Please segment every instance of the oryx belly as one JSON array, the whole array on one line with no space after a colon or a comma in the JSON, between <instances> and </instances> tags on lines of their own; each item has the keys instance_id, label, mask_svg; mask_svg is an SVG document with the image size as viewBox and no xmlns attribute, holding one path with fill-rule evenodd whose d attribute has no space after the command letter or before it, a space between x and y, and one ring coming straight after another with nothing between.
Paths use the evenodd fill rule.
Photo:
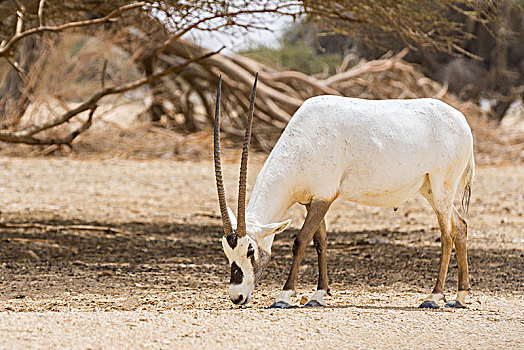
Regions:
<instances>
[{"instance_id":1,"label":"oryx belly","mask_svg":"<svg viewBox=\"0 0 524 350\"><path fill-rule=\"evenodd\" d=\"M422 176L416 179L405 179L396 186L388 188L382 187L373 188L369 187L360 187L356 188L354 181L348 180L343 181L341 185L340 198L346 200L354 202L363 205L379 207L397 207L411 198L419 191L426 177ZM410 180L412 182L406 182Z\"/></svg>"}]
</instances>

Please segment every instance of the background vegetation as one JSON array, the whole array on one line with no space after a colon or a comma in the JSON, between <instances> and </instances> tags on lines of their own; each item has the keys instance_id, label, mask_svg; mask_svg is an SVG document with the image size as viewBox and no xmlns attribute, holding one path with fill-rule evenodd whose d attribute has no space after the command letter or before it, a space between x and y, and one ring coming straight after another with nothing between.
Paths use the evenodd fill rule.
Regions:
<instances>
[{"instance_id":1,"label":"background vegetation","mask_svg":"<svg viewBox=\"0 0 524 350\"><path fill-rule=\"evenodd\" d=\"M267 151L305 98L320 94L334 94L368 98L397 98L436 97L454 105L466 114L478 138L512 148L510 154L520 155L520 135L508 139L482 131L492 128L476 126L482 118L478 103L488 100L492 106L489 116L500 121L512 103L522 98L524 82L523 13L519 1L429 1L261 1L88 1L0 0L0 141L35 145L46 154L82 145L77 136L86 133L85 141L91 138L110 140L111 128L95 126L101 120L119 127L118 135L129 135L131 127L149 145L150 141L144 134L168 131L169 140L206 130L213 122L214 93L219 73L223 75L223 131L232 139L241 137L252 78L257 71L261 72L255 124L255 145ZM192 31L226 33L239 36L247 32L266 28L268 22L279 16L293 18L296 22L283 35L279 49L257 47L229 56L205 49L185 39ZM94 142L88 146L99 151L98 143Z\"/></svg>"}]
</instances>

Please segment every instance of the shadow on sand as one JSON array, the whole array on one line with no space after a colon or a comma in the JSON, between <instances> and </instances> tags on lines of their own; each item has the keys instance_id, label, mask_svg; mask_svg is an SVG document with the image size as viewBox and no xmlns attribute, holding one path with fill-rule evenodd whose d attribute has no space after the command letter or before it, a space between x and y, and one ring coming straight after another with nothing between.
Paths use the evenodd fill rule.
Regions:
<instances>
[{"instance_id":1,"label":"shadow on sand","mask_svg":"<svg viewBox=\"0 0 524 350\"><path fill-rule=\"evenodd\" d=\"M216 286L216 280L210 282L210 276L219 276L225 280L230 276L220 242L222 227L210 225L129 222L115 227L127 233L117 233L61 228L12 228L0 227L0 278L9 281L24 275L30 279L32 274L54 274L58 281L79 273L98 275L104 271L119 271L122 275L145 274L168 276L168 283L181 287L199 284L203 287ZM383 230L377 231L340 232L327 235L334 238L328 249L328 266L331 283L336 282L338 290L357 287L367 288L398 283L431 289L436 277L440 252L434 232L402 232ZM469 249L469 259L472 290L501 291L522 291L524 287L524 251L516 249ZM291 259L291 246L297 231L292 230L279 236L274 245L273 259L276 263L262 281L266 286L280 289L287 275ZM313 247L308 247L298 283L302 285L316 285L317 274L316 255ZM453 256L446 286L456 286L456 262ZM39 224L46 225L98 225L92 222L47 221ZM418 243L403 244L403 238L419 236ZM97 283L112 283L111 278L97 279ZM7 285L3 283L0 287L5 297ZM30 249L38 258L33 259L27 254ZM400 308L407 311L420 311L416 308ZM346 306L360 308L376 308L372 306ZM188 284L188 273L192 279L192 284Z\"/></svg>"}]
</instances>

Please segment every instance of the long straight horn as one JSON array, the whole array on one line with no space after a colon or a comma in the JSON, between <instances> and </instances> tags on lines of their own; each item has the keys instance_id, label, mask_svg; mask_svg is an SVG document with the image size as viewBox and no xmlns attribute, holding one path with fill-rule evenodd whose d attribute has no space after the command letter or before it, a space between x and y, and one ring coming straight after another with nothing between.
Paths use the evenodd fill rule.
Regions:
<instances>
[{"instance_id":1,"label":"long straight horn","mask_svg":"<svg viewBox=\"0 0 524 350\"><path fill-rule=\"evenodd\" d=\"M224 232L226 236L230 234L233 230L231 222L229 216L226 202L224 186L223 182L221 165L220 154L220 105L221 83L221 74L219 80L217 91L215 115L214 128L214 160L216 183L221 214Z\"/></svg>"},{"instance_id":2,"label":"long straight horn","mask_svg":"<svg viewBox=\"0 0 524 350\"><path fill-rule=\"evenodd\" d=\"M246 232L245 211L247 175L247 164L251 133L255 99L256 93L256 88L258 77L258 71L255 77L250 103L247 120L241 161L239 185L238 206L237 229L238 236L245 236Z\"/></svg>"}]
</instances>

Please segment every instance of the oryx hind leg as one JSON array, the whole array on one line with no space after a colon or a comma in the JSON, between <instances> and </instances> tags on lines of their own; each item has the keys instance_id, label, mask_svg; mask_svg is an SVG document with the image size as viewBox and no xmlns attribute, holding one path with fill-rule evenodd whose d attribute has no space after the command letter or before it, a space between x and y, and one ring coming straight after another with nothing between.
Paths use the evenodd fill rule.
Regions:
<instances>
[{"instance_id":1,"label":"oryx hind leg","mask_svg":"<svg viewBox=\"0 0 524 350\"><path fill-rule=\"evenodd\" d=\"M452 222L453 230L455 231L454 235L455 239L454 240L458 269L458 291L455 300L448 302L445 307L462 308L466 307L465 299L468 294L470 289L469 278L469 273L467 257L467 223L463 217L458 212L454 205L453 207Z\"/></svg>"},{"instance_id":2,"label":"oryx hind leg","mask_svg":"<svg viewBox=\"0 0 524 350\"><path fill-rule=\"evenodd\" d=\"M303 225L293 244L293 259L289 275L282 291L270 308L285 308L292 307L290 297L294 294L295 288L295 284L299 267L307 246L319 229L322 222L333 200L325 200L317 198L314 198L309 205L309 210ZM325 280L327 289L327 264L326 267L326 278ZM322 269L322 261L319 270ZM323 260L325 263L325 255Z\"/></svg>"},{"instance_id":3,"label":"oryx hind leg","mask_svg":"<svg viewBox=\"0 0 524 350\"><path fill-rule=\"evenodd\" d=\"M438 308L438 302L445 301L444 286L456 231L457 230L453 230L452 220L453 212L453 200L458 179L443 178L440 174L428 174L425 181L420 190L420 192L427 200L436 214L441 232L441 253L438 276L434 289L423 302L419 307L422 308Z\"/></svg>"}]
</instances>

